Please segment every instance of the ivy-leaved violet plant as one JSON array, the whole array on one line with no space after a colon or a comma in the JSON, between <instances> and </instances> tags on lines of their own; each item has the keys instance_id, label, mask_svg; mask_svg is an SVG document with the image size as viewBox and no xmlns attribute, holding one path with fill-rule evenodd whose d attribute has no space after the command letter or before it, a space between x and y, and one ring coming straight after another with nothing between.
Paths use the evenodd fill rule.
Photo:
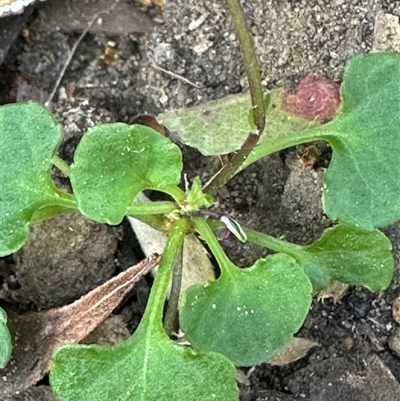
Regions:
<instances>
[{"instance_id":1,"label":"ivy-leaved violet plant","mask_svg":"<svg viewBox=\"0 0 400 401\"><path fill-rule=\"evenodd\" d=\"M34 102L6 105L0 108L0 133L3 149L1 153L0 255L7 255L19 249L27 238L29 224L76 209L95 221L118 225L126 214L150 222L152 216L166 215L168 240L142 322L130 339L113 347L77 345L64 346L56 352L50 374L51 387L59 400L152 400L159 399L190 400L237 400L238 392L235 380L235 366L250 366L268 361L300 328L309 310L313 294L326 287L331 280L365 287L373 291L385 289L390 283L394 266L390 240L377 228L400 219L400 174L397 163L400 152L400 56L393 54L373 54L354 58L347 65L341 90L342 106L337 117L327 124L304 128L306 122L299 120L298 131L292 117L281 109L267 114L269 125L267 134L250 154L247 164L271 153L299 143L323 139L331 144L334 155L325 175L324 211L338 223L327 230L312 245L300 246L242 227L248 240L277 252L245 269L235 266L227 257L217 240L210 223L198 211L213 204L212 197L206 194L199 179L194 180L191 189L185 192L179 188L182 166L182 156L179 148L168 139L149 127L119 123L102 124L89 129L78 146L73 164L70 168L56 155L61 136L61 128L44 106ZM162 314L172 270L186 233L196 230L209 247L222 272L216 281L191 287L186 291L180 313L180 325L191 345L182 346L170 340L163 329ZM0 363L3 368L11 355L11 343L4 310L0 310ZM56 188L49 176L53 165L59 166L71 179L73 195ZM154 189L170 195L171 201L143 203L133 200L143 189ZM226 110L243 117L246 125L251 99L247 98L246 108L239 102L242 114L228 104ZM181 132L187 132L185 124L200 118L192 114L188 120L178 114ZM241 130L226 130L223 123L220 130L221 137ZM201 142L212 152L211 137ZM270 104L278 101L273 96Z\"/></svg>"},{"instance_id":2,"label":"ivy-leaved violet plant","mask_svg":"<svg viewBox=\"0 0 400 401\"><path fill-rule=\"evenodd\" d=\"M208 119L196 109L163 114L160 119L171 129L178 131L183 141L207 154L220 154L238 150L224 171L206 188L197 178L186 192L179 188L182 170L182 155L178 147L166 137L149 127L119 123L101 124L89 129L78 145L72 166L68 165L56 155L62 136L61 128L46 108L37 102L5 105L0 108L0 136L2 147L0 154L0 257L18 250L25 242L30 224L75 210L96 221L116 225L128 214L166 232L168 239L141 324L129 339L110 347L95 345L70 345L61 347L54 355L50 376L51 387L59 401L214 400L236 401L238 397L235 366L250 366L266 362L293 337L305 320L314 294L326 287L331 280L365 287L372 291L379 291L389 287L394 267L390 241L378 228L400 219L400 170L397 165L400 149L400 54L385 54L358 55L348 62L341 87L341 108L335 118L327 124L314 124L283 110L279 90L264 98L257 87L258 77L249 72L251 96L244 95L237 99L228 98L202 107L211 108L213 119ZM213 192L236 173L258 159L291 146L323 139L331 144L333 156L324 178L323 206L326 214L337 223L312 244L302 247L227 221L230 228L240 238L274 250L275 254L258 260L249 268L239 268L228 259L216 238L215 226L198 211L213 206ZM217 261L221 274L215 281L190 287L185 293L179 314L180 326L191 345L181 345L170 339L163 328L163 310L172 273L186 234L196 231L206 243ZM6 365L11 355L11 341L5 312L0 308L0 369ZM49 175L54 164L70 178L74 194L66 193L55 186ZM172 200L147 203L136 201L136 196L145 189L153 189L168 194ZM250 44L242 31L241 45L248 65Z\"/></svg>"}]
</instances>

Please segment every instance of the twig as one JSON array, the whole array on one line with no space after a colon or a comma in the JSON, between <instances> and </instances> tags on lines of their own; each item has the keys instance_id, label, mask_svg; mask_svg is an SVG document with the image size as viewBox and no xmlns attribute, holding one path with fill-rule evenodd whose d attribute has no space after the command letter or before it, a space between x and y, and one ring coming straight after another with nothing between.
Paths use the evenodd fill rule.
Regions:
<instances>
[{"instance_id":1,"label":"twig","mask_svg":"<svg viewBox=\"0 0 400 401\"><path fill-rule=\"evenodd\" d=\"M59 75L52 91L48 99L45 103L46 107L50 107L50 105L61 82L67 69L71 62L79 45L83 39L92 27L93 25L101 14L109 13L115 8L115 4L110 7L110 10L99 11L101 12L96 13L85 29L74 44L71 49L67 59Z\"/></svg>"},{"instance_id":2,"label":"twig","mask_svg":"<svg viewBox=\"0 0 400 401\"><path fill-rule=\"evenodd\" d=\"M152 66L152 67L169 75L193 86L200 89L203 86L197 85L199 84L194 83L186 78L182 76L158 66L155 62L151 60L150 62Z\"/></svg>"}]
</instances>

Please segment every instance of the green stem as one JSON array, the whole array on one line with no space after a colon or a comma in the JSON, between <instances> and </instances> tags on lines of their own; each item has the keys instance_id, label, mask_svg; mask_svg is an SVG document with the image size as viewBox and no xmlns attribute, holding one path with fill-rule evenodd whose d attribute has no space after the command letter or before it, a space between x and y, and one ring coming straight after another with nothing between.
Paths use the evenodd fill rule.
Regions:
<instances>
[{"instance_id":1,"label":"green stem","mask_svg":"<svg viewBox=\"0 0 400 401\"><path fill-rule=\"evenodd\" d=\"M257 232L257 231L242 227L247 236L248 241L261 246L276 251L274 252L279 252L286 253L292 256L292 255L296 254L304 248L299 245L284 241L263 233Z\"/></svg>"},{"instance_id":2,"label":"green stem","mask_svg":"<svg viewBox=\"0 0 400 401\"><path fill-rule=\"evenodd\" d=\"M258 141L259 136L255 134L250 134L236 155L218 172L204 188L203 191L215 197L221 187L225 185L238 171L240 171L246 160L253 150Z\"/></svg>"},{"instance_id":3,"label":"green stem","mask_svg":"<svg viewBox=\"0 0 400 401\"><path fill-rule=\"evenodd\" d=\"M68 208L75 209L77 209L77 203L75 198L74 195L67 192L61 190L57 188L55 194L52 194L53 199L55 199L55 204Z\"/></svg>"},{"instance_id":4,"label":"green stem","mask_svg":"<svg viewBox=\"0 0 400 401\"><path fill-rule=\"evenodd\" d=\"M131 205L126 208L128 214L134 217L138 215L151 215L164 214L168 214L178 209L174 202L166 201L158 201L156 202L135 202Z\"/></svg>"},{"instance_id":5,"label":"green stem","mask_svg":"<svg viewBox=\"0 0 400 401\"><path fill-rule=\"evenodd\" d=\"M242 226L243 231L247 234L247 241L261 246L272 250L278 252L286 253L292 256L303 250L302 246L278 239L274 237ZM215 220L210 220L209 225L212 231L215 232L226 226L219 221Z\"/></svg>"},{"instance_id":6,"label":"green stem","mask_svg":"<svg viewBox=\"0 0 400 401\"><path fill-rule=\"evenodd\" d=\"M245 18L244 13L239 0L227 0L230 11L240 43L249 84L253 114L254 123L257 129L257 133L251 133L241 147L239 151L211 180L204 189L205 192L215 196L221 187L225 185L237 172L243 164L256 145L262 132L264 131L266 122L266 111L264 105L264 97L262 89L260 71L257 57L255 51L253 39L248 28Z\"/></svg>"},{"instance_id":7,"label":"green stem","mask_svg":"<svg viewBox=\"0 0 400 401\"><path fill-rule=\"evenodd\" d=\"M245 18L244 13L239 0L227 0L228 5L235 27L241 47L242 52L249 83L252 105L254 113L254 122L258 130L258 134L261 135L265 127L265 117L264 98L261 83L261 76L257 57L255 51L253 39L248 28Z\"/></svg>"},{"instance_id":8,"label":"green stem","mask_svg":"<svg viewBox=\"0 0 400 401\"><path fill-rule=\"evenodd\" d=\"M181 248L183 244L186 233L189 228L189 222L185 219L179 219L173 223L160 263L156 277L154 281L143 319L148 325L162 328L162 319L164 307L164 303L167 295L168 288L171 278L172 270L177 260Z\"/></svg>"},{"instance_id":9,"label":"green stem","mask_svg":"<svg viewBox=\"0 0 400 401\"><path fill-rule=\"evenodd\" d=\"M133 218L137 219L153 228L158 231L165 233L163 234L168 234L167 227L168 223L168 219L163 215L135 215Z\"/></svg>"},{"instance_id":10,"label":"green stem","mask_svg":"<svg viewBox=\"0 0 400 401\"><path fill-rule=\"evenodd\" d=\"M73 195L53 187L53 191L47 200L46 204L35 211L31 219L31 223L33 224L56 217L60 215L65 214L77 210L77 204L74 196Z\"/></svg>"},{"instance_id":11,"label":"green stem","mask_svg":"<svg viewBox=\"0 0 400 401\"><path fill-rule=\"evenodd\" d=\"M30 223L32 224L36 224L49 219L75 211L77 209L66 207L65 207L58 205L48 205L36 211L32 217Z\"/></svg>"},{"instance_id":12,"label":"green stem","mask_svg":"<svg viewBox=\"0 0 400 401\"><path fill-rule=\"evenodd\" d=\"M237 173L241 171L253 163L266 156L284 149L301 144L321 140L327 140L328 135L326 130L329 130L329 123L323 126L305 130L297 133L293 136L287 135L271 142L262 143L256 146L251 152L247 158L236 172Z\"/></svg>"},{"instance_id":13,"label":"green stem","mask_svg":"<svg viewBox=\"0 0 400 401\"><path fill-rule=\"evenodd\" d=\"M62 172L65 176L70 177L70 166L61 158L57 155L54 155L51 160L51 161L58 169L62 171Z\"/></svg>"},{"instance_id":14,"label":"green stem","mask_svg":"<svg viewBox=\"0 0 400 401\"><path fill-rule=\"evenodd\" d=\"M160 191L165 193L171 196L176 202L180 202L184 200L185 200L186 196L184 191L183 191L178 187L174 185L172 185L170 186L161 188Z\"/></svg>"},{"instance_id":15,"label":"green stem","mask_svg":"<svg viewBox=\"0 0 400 401\"><path fill-rule=\"evenodd\" d=\"M221 275L225 274L229 274L231 270L237 268L229 259L220 245L214 234L212 230L205 219L198 217L192 217L192 221L194 225L202 237L209 247L213 255L217 261L219 266L221 270Z\"/></svg>"},{"instance_id":16,"label":"green stem","mask_svg":"<svg viewBox=\"0 0 400 401\"><path fill-rule=\"evenodd\" d=\"M179 301L181 292L182 276L183 265L182 264L182 255L183 250L182 249L173 269L173 275L172 277L170 294L167 306L165 313L164 322L164 327L167 334L169 337L174 332L174 328L177 316L179 305Z\"/></svg>"}]
</instances>

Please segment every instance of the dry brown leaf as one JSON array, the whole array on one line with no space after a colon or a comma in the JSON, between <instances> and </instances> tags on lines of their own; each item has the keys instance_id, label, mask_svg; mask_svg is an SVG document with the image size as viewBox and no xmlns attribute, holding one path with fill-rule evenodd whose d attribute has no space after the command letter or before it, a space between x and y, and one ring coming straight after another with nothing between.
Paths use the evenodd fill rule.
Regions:
<instances>
[{"instance_id":1,"label":"dry brown leaf","mask_svg":"<svg viewBox=\"0 0 400 401\"><path fill-rule=\"evenodd\" d=\"M164 0L135 0L147 6L151 6L154 5L159 7L163 6L164 2Z\"/></svg>"},{"instance_id":2,"label":"dry brown leaf","mask_svg":"<svg viewBox=\"0 0 400 401\"><path fill-rule=\"evenodd\" d=\"M392 308L392 313L393 317L396 322L400 323L400 296L393 301Z\"/></svg>"},{"instance_id":3,"label":"dry brown leaf","mask_svg":"<svg viewBox=\"0 0 400 401\"><path fill-rule=\"evenodd\" d=\"M268 364L282 366L296 361L306 356L310 349L316 346L321 345L309 339L298 337L293 337L291 341L283 347L275 354L273 358L267 361Z\"/></svg>"},{"instance_id":4,"label":"dry brown leaf","mask_svg":"<svg viewBox=\"0 0 400 401\"><path fill-rule=\"evenodd\" d=\"M331 281L325 289L318 293L317 300L319 301L324 300L332 297L335 303L340 301L347 292L349 285L336 281Z\"/></svg>"},{"instance_id":5,"label":"dry brown leaf","mask_svg":"<svg viewBox=\"0 0 400 401\"><path fill-rule=\"evenodd\" d=\"M141 277L146 274L158 264L160 259L159 255L152 255L143 261L114 277L70 305L41 312L36 312L19 315L8 311L9 325L13 340L13 358L4 370L0 370L0 374L3 379L0 389L0 399L19 391L23 390L38 382L49 370L51 356L56 348L68 343L77 343L93 330L110 314Z\"/></svg>"}]
</instances>

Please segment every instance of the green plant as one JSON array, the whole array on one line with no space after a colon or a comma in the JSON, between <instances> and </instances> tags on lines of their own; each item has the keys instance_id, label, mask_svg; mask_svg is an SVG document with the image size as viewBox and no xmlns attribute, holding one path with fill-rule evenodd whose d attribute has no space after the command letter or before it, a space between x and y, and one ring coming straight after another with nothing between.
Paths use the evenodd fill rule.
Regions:
<instances>
[{"instance_id":1,"label":"green plant","mask_svg":"<svg viewBox=\"0 0 400 401\"><path fill-rule=\"evenodd\" d=\"M2 106L0 114L0 136L4 145L1 153L0 236L0 257L19 250L26 239L29 224L77 209L87 217L100 222L118 225L125 215L135 216L168 234L168 240L142 321L131 338L112 347L73 345L64 346L55 354L50 376L51 387L60 400L233 400L238 398L235 366L250 366L267 361L298 332L307 314L314 294L327 286L331 280L367 287L372 291L384 290L390 283L394 266L390 241L378 228L400 219L400 171L396 168L400 147L400 56L395 54L376 54L355 57L348 63L341 88L342 104L338 115L328 124L312 124L281 109L281 93L275 92L264 98L251 54L251 42L242 41L251 87L251 96L229 99L209 106L218 117L203 130L204 118L197 110L166 114L162 118L165 124L178 130L184 140L192 145L198 135L202 139L196 146L206 154L218 154L240 150L205 189L197 178L186 193L179 188L182 166L182 156L179 148L153 129L141 125L103 124L91 128L80 141L71 168L56 155L62 133L51 114L40 104L33 102ZM337 224L324 232L316 242L307 246L295 245L243 227L247 240L273 250L277 253L259 261L247 269L240 269L227 258L214 233L221 225L207 221L198 211L213 205L212 194L241 169L267 155L290 146L317 140L329 141L334 156L325 175L324 210ZM198 232L211 250L221 270L221 276L213 282L188 288L180 313L180 325L190 342L191 347L175 344L165 333L162 321L163 308L172 272L185 236L190 231ZM63 192L52 183L49 172L53 165L59 167L71 180L73 195ZM4 312L0 311L0 364L5 364L11 350ZM171 201L144 203L134 200L143 189L153 189L170 195ZM266 120L268 124L265 135L261 136ZM245 28L240 35L248 36ZM225 122L234 120L233 127ZM241 13L233 10L234 17Z\"/></svg>"},{"instance_id":2,"label":"green plant","mask_svg":"<svg viewBox=\"0 0 400 401\"><path fill-rule=\"evenodd\" d=\"M11 337L8 329L6 324L7 322L7 316L5 311L0 306L0 369L4 368L8 362L11 356L12 345L11 342Z\"/></svg>"}]
</instances>

